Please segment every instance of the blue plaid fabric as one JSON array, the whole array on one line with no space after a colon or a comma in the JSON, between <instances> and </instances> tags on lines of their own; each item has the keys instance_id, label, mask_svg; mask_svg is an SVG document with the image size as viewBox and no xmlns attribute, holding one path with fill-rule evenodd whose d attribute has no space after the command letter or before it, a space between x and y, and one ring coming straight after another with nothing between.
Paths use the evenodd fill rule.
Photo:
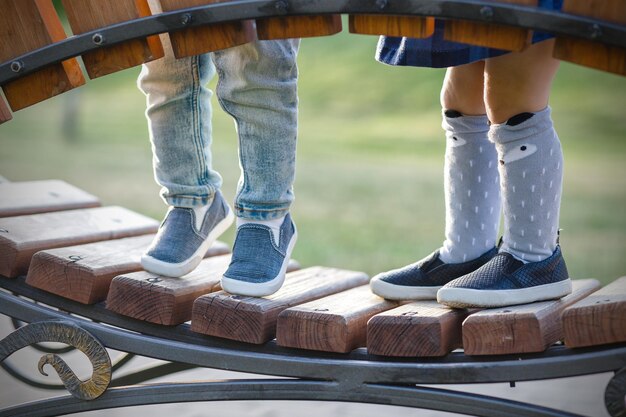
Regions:
<instances>
[{"instance_id":1,"label":"blue plaid fabric","mask_svg":"<svg viewBox=\"0 0 626 417\"><path fill-rule=\"evenodd\" d=\"M509 51L443 40L445 21L437 19L435 23L435 31L433 35L427 38L419 39L396 37L388 37L382 36L379 41L376 53L376 59L380 62L391 65L400 66L416 66L421 67L444 68L466 64L505 54ZM563 0L539 0L539 7L559 11L562 7ZM532 42L536 43L554 37L549 33L534 32Z\"/></svg>"}]
</instances>

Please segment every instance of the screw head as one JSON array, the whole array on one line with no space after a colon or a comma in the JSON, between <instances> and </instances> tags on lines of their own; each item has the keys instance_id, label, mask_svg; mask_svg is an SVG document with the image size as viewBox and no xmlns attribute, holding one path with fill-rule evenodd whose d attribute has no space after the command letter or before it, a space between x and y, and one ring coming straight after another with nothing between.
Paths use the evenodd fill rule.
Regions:
<instances>
[{"instance_id":1,"label":"screw head","mask_svg":"<svg viewBox=\"0 0 626 417\"><path fill-rule=\"evenodd\" d=\"M92 36L92 40L94 44L98 45L102 45L105 41L105 39L103 35L99 33L97 33Z\"/></svg>"},{"instance_id":2,"label":"screw head","mask_svg":"<svg viewBox=\"0 0 626 417\"><path fill-rule=\"evenodd\" d=\"M20 61L13 61L10 65L11 70L16 73L20 72L23 70L24 66L22 62Z\"/></svg>"},{"instance_id":3,"label":"screw head","mask_svg":"<svg viewBox=\"0 0 626 417\"><path fill-rule=\"evenodd\" d=\"M376 6L381 10L385 9L388 5L389 1L387 0L376 0Z\"/></svg>"},{"instance_id":4,"label":"screw head","mask_svg":"<svg viewBox=\"0 0 626 417\"><path fill-rule=\"evenodd\" d=\"M590 36L592 39L596 39L600 37L602 35L602 31L601 27L597 24L594 24L589 27Z\"/></svg>"},{"instance_id":5,"label":"screw head","mask_svg":"<svg viewBox=\"0 0 626 417\"><path fill-rule=\"evenodd\" d=\"M492 7L486 6L485 6L480 9L480 15L487 20L491 20L493 18L494 14Z\"/></svg>"},{"instance_id":6,"label":"screw head","mask_svg":"<svg viewBox=\"0 0 626 417\"><path fill-rule=\"evenodd\" d=\"M181 20L182 25L188 25L192 22L193 18L191 14L187 13L182 15Z\"/></svg>"}]
</instances>

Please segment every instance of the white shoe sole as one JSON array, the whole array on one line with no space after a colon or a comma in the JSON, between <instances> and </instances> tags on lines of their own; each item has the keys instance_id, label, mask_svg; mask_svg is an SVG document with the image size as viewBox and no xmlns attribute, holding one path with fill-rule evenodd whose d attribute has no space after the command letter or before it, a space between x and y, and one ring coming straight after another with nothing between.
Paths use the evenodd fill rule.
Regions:
<instances>
[{"instance_id":1,"label":"white shoe sole","mask_svg":"<svg viewBox=\"0 0 626 417\"><path fill-rule=\"evenodd\" d=\"M221 286L223 290L231 294L244 296L261 297L271 295L278 291L284 283L286 272L292 252L298 237L297 231L294 224L294 233L288 246L285 258L277 276L271 280L261 283L253 283L239 280L222 276L221 281Z\"/></svg>"},{"instance_id":2,"label":"white shoe sole","mask_svg":"<svg viewBox=\"0 0 626 417\"><path fill-rule=\"evenodd\" d=\"M442 286L425 287L396 285L388 283L379 279L374 278L370 282L371 291L375 294L389 300L435 300L437 297L437 292Z\"/></svg>"},{"instance_id":3,"label":"white shoe sole","mask_svg":"<svg viewBox=\"0 0 626 417\"><path fill-rule=\"evenodd\" d=\"M225 218L221 221L212 229L207 238L194 253L190 258L185 261L178 263L170 263L159 260L148 255L142 255L141 260L142 267L147 271L155 274L172 277L180 277L191 272L197 267L204 257L206 253L216 240L220 236L230 227L234 220L234 214L230 208Z\"/></svg>"},{"instance_id":4,"label":"white shoe sole","mask_svg":"<svg viewBox=\"0 0 626 417\"><path fill-rule=\"evenodd\" d=\"M457 308L474 307L494 308L535 302L560 298L571 293L572 289L572 283L570 278L559 282L520 289L504 290L481 290L461 288L443 288L437 292L437 301L448 306Z\"/></svg>"}]
</instances>

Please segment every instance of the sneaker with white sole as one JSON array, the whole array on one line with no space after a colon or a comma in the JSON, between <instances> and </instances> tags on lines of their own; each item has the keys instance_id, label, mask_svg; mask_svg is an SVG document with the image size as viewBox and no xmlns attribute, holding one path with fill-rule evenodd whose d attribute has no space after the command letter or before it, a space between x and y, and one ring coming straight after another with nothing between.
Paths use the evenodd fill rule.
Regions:
<instances>
[{"instance_id":1,"label":"sneaker with white sole","mask_svg":"<svg viewBox=\"0 0 626 417\"><path fill-rule=\"evenodd\" d=\"M234 220L234 214L218 190L210 206L197 208L170 207L151 245L141 258L141 264L145 270L160 275L175 277L180 277L194 270L198 265L217 238L225 232Z\"/></svg>"},{"instance_id":2,"label":"sneaker with white sole","mask_svg":"<svg viewBox=\"0 0 626 417\"><path fill-rule=\"evenodd\" d=\"M389 300L435 300L439 289L444 285L456 278L467 274L479 268L497 254L498 249L494 247L477 258L463 263L445 263L440 259L438 250L422 260L404 267L378 274L370 282L370 287L373 293Z\"/></svg>"},{"instance_id":3,"label":"sneaker with white sole","mask_svg":"<svg viewBox=\"0 0 626 417\"><path fill-rule=\"evenodd\" d=\"M265 225L256 223L246 223L238 227L231 262L221 281L222 289L229 293L239 295L260 297L270 295L279 290L283 283L291 254L297 239L297 231L289 213L282 222L277 240L271 228Z\"/></svg>"},{"instance_id":4,"label":"sneaker with white sole","mask_svg":"<svg viewBox=\"0 0 626 417\"><path fill-rule=\"evenodd\" d=\"M536 262L525 263L506 252L501 252L484 265L473 272L449 282L437 292L437 302L454 308L478 307L491 308L530 303L538 301L557 299L570 294L572 290L572 284L559 246L558 245L552 255L546 259Z\"/></svg>"}]
</instances>

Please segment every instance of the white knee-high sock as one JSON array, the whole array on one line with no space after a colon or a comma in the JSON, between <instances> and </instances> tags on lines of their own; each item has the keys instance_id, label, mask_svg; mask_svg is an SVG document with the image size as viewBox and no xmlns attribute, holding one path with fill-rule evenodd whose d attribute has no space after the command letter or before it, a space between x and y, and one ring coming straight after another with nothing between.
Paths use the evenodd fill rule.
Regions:
<instances>
[{"instance_id":1,"label":"white knee-high sock","mask_svg":"<svg viewBox=\"0 0 626 417\"><path fill-rule=\"evenodd\" d=\"M524 262L536 262L548 258L556 250L558 231L560 203L562 191L563 157L560 142L552 124L550 107L539 112L522 114L522 123L512 122L515 117L505 123L491 126L489 137L495 144L498 152L504 212L504 230L502 250L510 253Z\"/></svg>"},{"instance_id":2,"label":"white knee-high sock","mask_svg":"<svg viewBox=\"0 0 626 417\"><path fill-rule=\"evenodd\" d=\"M442 125L446 134L446 153L444 169L444 178L446 217L446 238L440 251L441 261L448 263L459 263L475 259L490 249L494 247L497 237L500 215L500 191L497 161L497 155L494 144L488 140L489 123L486 116L467 116L449 117L444 112Z\"/></svg>"}]
</instances>

